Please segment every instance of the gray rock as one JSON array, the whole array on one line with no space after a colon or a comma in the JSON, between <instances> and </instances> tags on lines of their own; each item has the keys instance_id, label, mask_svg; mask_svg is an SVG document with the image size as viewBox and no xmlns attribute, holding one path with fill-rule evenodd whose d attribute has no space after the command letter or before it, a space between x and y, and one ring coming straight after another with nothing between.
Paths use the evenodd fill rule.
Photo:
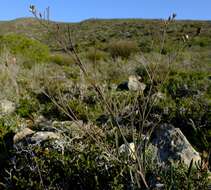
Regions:
<instances>
[{"instance_id":1,"label":"gray rock","mask_svg":"<svg viewBox=\"0 0 211 190\"><path fill-rule=\"evenodd\" d=\"M61 138L59 134L57 133L45 131L41 132L40 130L40 132L36 132L31 138L31 141L37 143L39 143L43 141L54 139L59 139Z\"/></svg>"},{"instance_id":2,"label":"gray rock","mask_svg":"<svg viewBox=\"0 0 211 190\"><path fill-rule=\"evenodd\" d=\"M145 90L146 86L144 83L140 82L140 78L136 76L132 75L130 77L129 75L128 86L129 90L134 91L139 91L143 92Z\"/></svg>"},{"instance_id":3,"label":"gray rock","mask_svg":"<svg viewBox=\"0 0 211 190\"><path fill-rule=\"evenodd\" d=\"M126 90L135 91L139 91L143 93L144 89L145 91L146 85L144 83L140 82L141 78L137 76L133 75L131 75L130 77L129 75L128 81L126 81L118 85L117 90Z\"/></svg>"},{"instance_id":4,"label":"gray rock","mask_svg":"<svg viewBox=\"0 0 211 190\"><path fill-rule=\"evenodd\" d=\"M184 163L185 165L189 166L192 159L193 159L194 163L198 163L201 159L201 158L198 152L193 148L179 128L175 128L174 126L166 124L164 124L157 128L154 132L154 136L152 142L157 148L157 152L160 160L161 162L172 161L180 161Z\"/></svg>"},{"instance_id":5,"label":"gray rock","mask_svg":"<svg viewBox=\"0 0 211 190\"><path fill-rule=\"evenodd\" d=\"M8 100L4 99L5 100L1 100L0 103L0 113L4 115L11 114L15 111L16 108L15 103L12 102Z\"/></svg>"},{"instance_id":6,"label":"gray rock","mask_svg":"<svg viewBox=\"0 0 211 190\"><path fill-rule=\"evenodd\" d=\"M164 188L164 184L158 183L154 186L158 189Z\"/></svg>"}]
</instances>

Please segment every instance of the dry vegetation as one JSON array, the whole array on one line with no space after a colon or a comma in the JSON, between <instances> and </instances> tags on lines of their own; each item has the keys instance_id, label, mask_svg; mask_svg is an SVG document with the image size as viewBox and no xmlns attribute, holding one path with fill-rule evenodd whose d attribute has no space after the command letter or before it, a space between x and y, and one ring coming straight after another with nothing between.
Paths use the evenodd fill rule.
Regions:
<instances>
[{"instance_id":1,"label":"dry vegetation","mask_svg":"<svg viewBox=\"0 0 211 190\"><path fill-rule=\"evenodd\" d=\"M8 189L137 189L206 189L208 184L208 170L210 166L211 115L210 111L211 101L211 72L210 39L210 22L176 21L172 17L169 21L153 20L88 20L76 24L58 23L49 23L43 20L25 19L8 22L0 23L0 31L1 35L0 46L1 55L0 66L1 98L11 100L17 105L14 113L10 115L2 115L0 121L0 159L2 160L0 172L0 187ZM181 163L160 163L154 149L150 142L152 134L155 128L164 123L172 124L181 129L196 150L201 153L202 161L195 168L192 164L188 167ZM36 123L37 119L41 114L49 121L74 121L76 125L75 129L68 126L57 126L52 130L58 130L62 138L59 145L50 141L39 146L21 143L14 147L10 145L11 136L23 127L21 123L26 122L28 127L35 131L40 131L42 127ZM141 91L131 91L127 89L120 89L131 75L138 77L140 82L147 87ZM119 148L123 143L128 148L129 154L122 154Z\"/></svg>"}]
</instances>

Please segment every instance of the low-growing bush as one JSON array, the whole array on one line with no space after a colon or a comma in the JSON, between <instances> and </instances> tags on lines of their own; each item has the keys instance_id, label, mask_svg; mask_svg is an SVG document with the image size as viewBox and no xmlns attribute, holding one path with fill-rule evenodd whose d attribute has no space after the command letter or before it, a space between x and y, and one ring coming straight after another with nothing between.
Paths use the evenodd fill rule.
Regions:
<instances>
[{"instance_id":1,"label":"low-growing bush","mask_svg":"<svg viewBox=\"0 0 211 190\"><path fill-rule=\"evenodd\" d=\"M200 91L206 93L206 90L207 92L209 86L208 83L210 83L206 81L206 73L196 72L187 72L181 71L183 72L171 71L168 79L163 86L164 88L167 92L169 94L174 98L189 97L195 95L197 95Z\"/></svg>"},{"instance_id":2,"label":"low-growing bush","mask_svg":"<svg viewBox=\"0 0 211 190\"><path fill-rule=\"evenodd\" d=\"M49 56L49 51L48 46L47 46L36 40L28 38L24 36L15 34L9 34L0 37L0 50L3 50L4 47L8 48L10 50L12 54L20 56L25 59L25 60L29 65L29 61L31 63L38 63L47 61Z\"/></svg>"},{"instance_id":3,"label":"low-growing bush","mask_svg":"<svg viewBox=\"0 0 211 190\"><path fill-rule=\"evenodd\" d=\"M89 61L94 62L102 60L106 60L107 56L106 52L101 51L93 48L90 48L88 52L87 52L85 56Z\"/></svg>"},{"instance_id":4,"label":"low-growing bush","mask_svg":"<svg viewBox=\"0 0 211 190\"><path fill-rule=\"evenodd\" d=\"M36 99L22 98L19 100L19 104L16 110L16 112L19 116L24 117L29 117L29 119L32 115L34 113L38 111L39 111L39 104L37 100Z\"/></svg>"},{"instance_id":5,"label":"low-growing bush","mask_svg":"<svg viewBox=\"0 0 211 190\"><path fill-rule=\"evenodd\" d=\"M135 43L137 42L122 40L121 41L111 42L108 46L107 48L109 53L110 53L111 57L114 58L120 57L124 59L128 59L132 54L136 53L139 49L137 44Z\"/></svg>"},{"instance_id":6,"label":"low-growing bush","mask_svg":"<svg viewBox=\"0 0 211 190\"><path fill-rule=\"evenodd\" d=\"M63 65L70 66L72 64L74 64L74 60L70 57L66 55L58 54L53 54L55 55L51 55L49 61L55 63L59 65Z\"/></svg>"}]
</instances>

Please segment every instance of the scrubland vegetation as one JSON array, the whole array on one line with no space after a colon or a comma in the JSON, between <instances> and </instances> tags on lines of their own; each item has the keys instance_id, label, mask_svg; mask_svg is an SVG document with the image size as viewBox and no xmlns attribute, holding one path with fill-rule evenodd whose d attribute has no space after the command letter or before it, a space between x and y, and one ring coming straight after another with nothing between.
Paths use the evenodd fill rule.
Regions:
<instances>
[{"instance_id":1,"label":"scrubland vegetation","mask_svg":"<svg viewBox=\"0 0 211 190\"><path fill-rule=\"evenodd\" d=\"M200 21L175 21L172 17L169 21L157 20L89 20L74 24L62 23L47 23L50 30L46 32L46 28L41 26L45 21L33 19L24 19L0 23L0 81L1 89L0 98L9 100L15 104L15 111L10 114L1 113L0 124L0 189L173 189L208 189L209 180L211 133L211 23ZM172 125L180 129L194 148L200 153L201 161L195 164L192 160L188 166L179 161L169 160L165 163L160 161L154 147L151 142L156 128L164 124ZM49 131L58 132L61 136L58 140L51 139L33 144L26 137L18 143L14 143L14 135L27 127L34 131ZM135 76L144 87L140 90L130 90L126 84L130 76ZM119 151L122 144L126 146L127 151ZM72 121L71 126L60 123L65 121ZM42 122L37 120L41 117L46 119Z\"/></svg>"}]
</instances>

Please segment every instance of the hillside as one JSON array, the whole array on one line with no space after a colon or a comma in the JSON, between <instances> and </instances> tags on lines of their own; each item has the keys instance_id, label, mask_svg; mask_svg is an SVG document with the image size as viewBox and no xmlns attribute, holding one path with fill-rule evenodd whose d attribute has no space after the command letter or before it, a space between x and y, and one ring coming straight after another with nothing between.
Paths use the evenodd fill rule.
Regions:
<instances>
[{"instance_id":1,"label":"hillside","mask_svg":"<svg viewBox=\"0 0 211 190\"><path fill-rule=\"evenodd\" d=\"M87 51L90 47L94 47L100 50L106 50L107 46L110 42L121 40L127 40L136 42L142 52L157 51L160 47L156 44L160 44L162 34L164 26L162 20L125 19L91 19L76 23L58 23L62 29L62 36L67 30L67 24L70 28L72 37L74 43L80 52ZM181 42L184 35L189 35L190 40L194 37L190 44L191 46L188 51L195 57L200 58L201 61L207 62L211 61L211 21L187 21L175 21L168 26L166 33L166 49L175 49L177 45ZM32 18L22 18L9 21L0 22L0 35L11 34L20 34L40 41L51 47L52 51L57 51L58 48L54 37L52 38L36 19ZM200 34L196 37L195 36L198 30L200 30Z\"/></svg>"},{"instance_id":2,"label":"hillside","mask_svg":"<svg viewBox=\"0 0 211 190\"><path fill-rule=\"evenodd\" d=\"M130 190L141 189L146 190L179 189L190 190L207 189L211 184L211 72L211 21L176 21L173 17L167 21L161 20L127 19L91 19L76 23L49 23L50 32L37 20L33 18L22 18L10 21L0 21L0 177L0 189L21 189L50 190L81 189ZM71 35L71 41L68 37L67 33Z\"/></svg>"},{"instance_id":3,"label":"hillside","mask_svg":"<svg viewBox=\"0 0 211 190\"><path fill-rule=\"evenodd\" d=\"M154 20L132 19L110 19L105 20L101 19L91 19L76 23L57 23L62 26L66 25L70 26L71 31L72 35L76 42L83 46L84 45L90 45L91 42L96 41L103 44L114 40L123 39L137 40L140 43L146 43L157 37L162 32L163 24L162 20ZM210 46L211 28L211 21L175 21L167 28L167 33L169 38L176 41L181 39L182 35L187 34L191 37L195 35L198 29L200 28L200 37L202 42L201 46L206 41L204 45ZM37 38L41 40L45 37L43 35L44 30L36 19L32 18L22 18L9 21L0 22L0 35L11 33L22 34L33 38ZM197 45L200 45L200 42L197 42Z\"/></svg>"}]
</instances>

